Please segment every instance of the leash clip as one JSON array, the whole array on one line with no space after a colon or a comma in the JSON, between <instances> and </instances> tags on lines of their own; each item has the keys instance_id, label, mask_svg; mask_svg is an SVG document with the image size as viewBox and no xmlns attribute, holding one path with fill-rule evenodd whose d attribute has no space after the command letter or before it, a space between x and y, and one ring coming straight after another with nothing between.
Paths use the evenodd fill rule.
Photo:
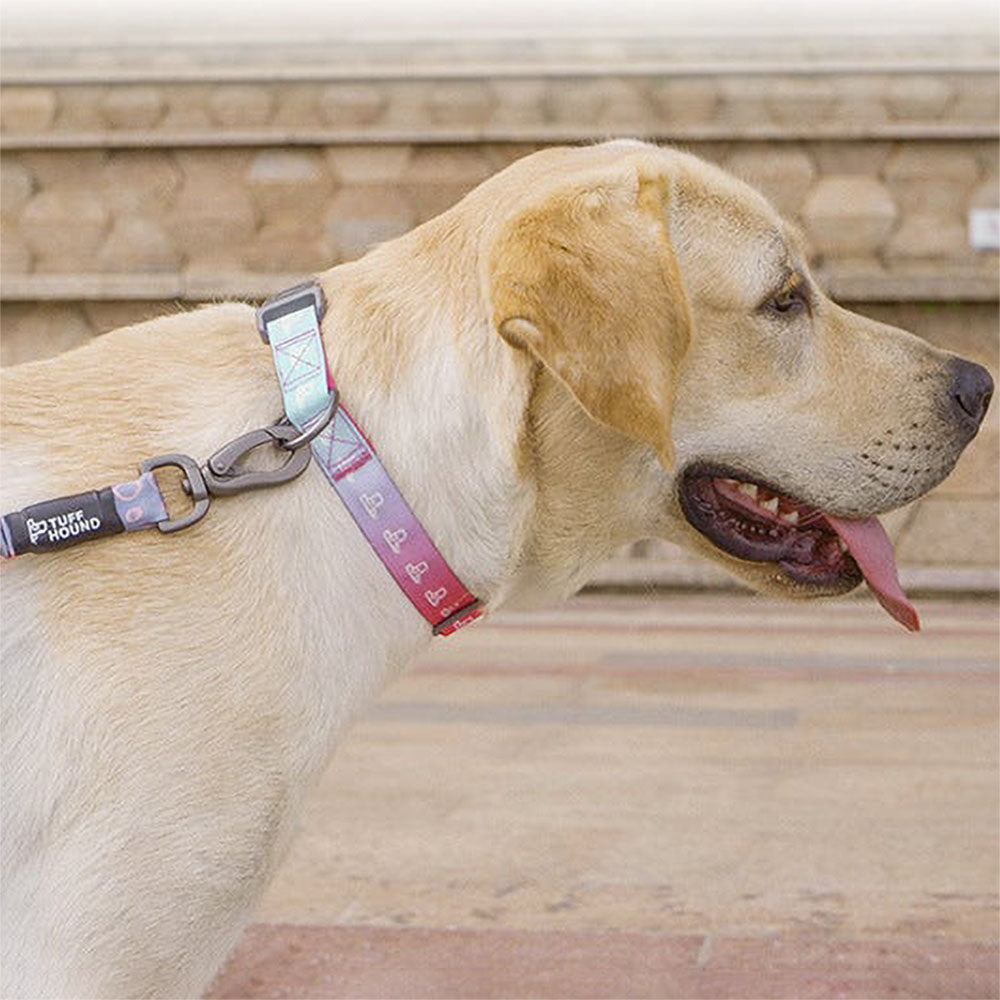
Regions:
<instances>
[{"instance_id":1,"label":"leash clip","mask_svg":"<svg viewBox=\"0 0 1000 1000\"><path fill-rule=\"evenodd\" d=\"M296 478L309 466L312 451L305 447L292 447L292 442L302 435L292 424L280 423L272 426L251 431L226 444L212 455L200 472L209 493L215 496L229 496L247 490L277 486ZM285 458L277 468L265 470L247 470L239 464L255 449L269 443L280 449Z\"/></svg>"}]
</instances>

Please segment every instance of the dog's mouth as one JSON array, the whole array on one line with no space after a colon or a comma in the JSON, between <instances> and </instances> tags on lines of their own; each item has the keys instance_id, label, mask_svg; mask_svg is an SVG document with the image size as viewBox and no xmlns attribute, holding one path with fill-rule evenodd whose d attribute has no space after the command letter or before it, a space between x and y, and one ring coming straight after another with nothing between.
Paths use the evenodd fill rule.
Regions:
<instances>
[{"instance_id":1,"label":"dog's mouth","mask_svg":"<svg viewBox=\"0 0 1000 1000\"><path fill-rule=\"evenodd\" d=\"M823 511L744 474L722 467L697 466L687 469L681 478L679 496L681 508L690 524L718 548L737 559L776 565L788 580L821 593L844 593L865 580L886 611L909 630L919 630L919 617L900 587L891 543L877 518L842 518Z\"/></svg>"}]
</instances>

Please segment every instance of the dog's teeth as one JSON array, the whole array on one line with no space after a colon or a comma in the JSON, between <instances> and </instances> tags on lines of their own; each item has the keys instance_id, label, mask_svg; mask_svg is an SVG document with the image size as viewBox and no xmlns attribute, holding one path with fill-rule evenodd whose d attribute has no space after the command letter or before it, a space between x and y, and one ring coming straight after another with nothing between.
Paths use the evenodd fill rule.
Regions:
<instances>
[{"instance_id":1,"label":"dog's teeth","mask_svg":"<svg viewBox=\"0 0 1000 1000\"><path fill-rule=\"evenodd\" d=\"M748 483L740 483L739 490L746 495L754 499L756 499L758 491L758 487L754 484Z\"/></svg>"},{"instance_id":2,"label":"dog's teeth","mask_svg":"<svg viewBox=\"0 0 1000 1000\"><path fill-rule=\"evenodd\" d=\"M842 539L838 537L837 541L839 549L842 554L846 554L849 550L848 546Z\"/></svg>"},{"instance_id":3,"label":"dog's teeth","mask_svg":"<svg viewBox=\"0 0 1000 1000\"><path fill-rule=\"evenodd\" d=\"M778 507L778 497L774 497L771 499L760 503L761 507L773 513L777 513Z\"/></svg>"},{"instance_id":4,"label":"dog's teeth","mask_svg":"<svg viewBox=\"0 0 1000 1000\"><path fill-rule=\"evenodd\" d=\"M799 521L799 514L797 510L793 510L793 511L781 514L781 520L792 525L797 525Z\"/></svg>"}]
</instances>

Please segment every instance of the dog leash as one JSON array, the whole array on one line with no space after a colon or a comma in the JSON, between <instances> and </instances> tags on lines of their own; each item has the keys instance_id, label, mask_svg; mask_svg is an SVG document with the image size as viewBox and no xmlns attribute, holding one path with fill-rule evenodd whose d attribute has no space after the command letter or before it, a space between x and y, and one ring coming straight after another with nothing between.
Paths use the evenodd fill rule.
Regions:
<instances>
[{"instance_id":1,"label":"dog leash","mask_svg":"<svg viewBox=\"0 0 1000 1000\"><path fill-rule=\"evenodd\" d=\"M436 635L448 635L482 615L482 604L453 572L402 495L365 436L340 402L319 331L326 304L320 286L310 281L272 296L257 311L257 329L265 343L269 344L284 403L284 416L274 424L245 433L217 450L202 466L185 454L169 453L141 461L139 478L112 486L38 503L0 517L0 559L52 551L113 534L155 527L170 534L195 524L207 513L212 498L281 485L303 474L313 457L385 568ZM183 472L182 487L193 503L184 516L171 518L153 471L174 466ZM252 470L243 466L248 454L267 444L282 454L282 463L272 470Z\"/></svg>"}]
</instances>

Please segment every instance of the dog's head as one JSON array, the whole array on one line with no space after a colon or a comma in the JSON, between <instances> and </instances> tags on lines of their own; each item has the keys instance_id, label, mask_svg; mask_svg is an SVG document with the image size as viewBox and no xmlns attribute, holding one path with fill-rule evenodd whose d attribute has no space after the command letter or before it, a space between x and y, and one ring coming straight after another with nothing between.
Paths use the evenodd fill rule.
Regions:
<instances>
[{"instance_id":1,"label":"dog's head","mask_svg":"<svg viewBox=\"0 0 1000 1000\"><path fill-rule=\"evenodd\" d=\"M874 516L914 500L945 478L980 425L993 387L985 369L938 350L916 337L843 310L827 298L810 275L801 241L761 195L724 172L688 154L621 141L579 150L550 150L527 158L481 189L489 200L487 285L495 330L530 363L535 382L524 430L525 448L539 487L540 515L532 560L565 564L568 552L595 552L631 538L656 535L679 542L721 564L760 591L796 596L840 594L865 578L890 612L913 628L916 618L896 584L891 546Z\"/></svg>"}]
</instances>

